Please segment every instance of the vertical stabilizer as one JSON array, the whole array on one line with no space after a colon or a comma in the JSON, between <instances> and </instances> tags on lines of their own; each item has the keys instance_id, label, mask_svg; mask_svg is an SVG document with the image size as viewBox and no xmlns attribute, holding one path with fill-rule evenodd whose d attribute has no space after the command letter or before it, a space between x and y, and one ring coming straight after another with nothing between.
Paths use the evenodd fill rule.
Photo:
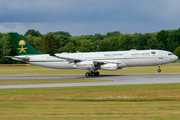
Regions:
<instances>
[{"instance_id":1,"label":"vertical stabilizer","mask_svg":"<svg viewBox=\"0 0 180 120\"><path fill-rule=\"evenodd\" d=\"M24 38L17 33L12 32L10 33L9 34L14 45L19 56L20 55L34 55L43 54L39 52L32 47Z\"/></svg>"}]
</instances>

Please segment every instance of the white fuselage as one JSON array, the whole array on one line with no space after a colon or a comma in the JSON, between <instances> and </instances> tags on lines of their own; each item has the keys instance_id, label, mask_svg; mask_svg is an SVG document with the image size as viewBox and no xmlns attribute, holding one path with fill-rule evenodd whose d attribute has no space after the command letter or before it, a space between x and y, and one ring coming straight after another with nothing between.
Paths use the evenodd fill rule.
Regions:
<instances>
[{"instance_id":1,"label":"white fuselage","mask_svg":"<svg viewBox=\"0 0 180 120\"><path fill-rule=\"evenodd\" d=\"M75 58L85 60L89 60L91 61L96 60L105 62L108 61L108 63L112 61L113 62L117 62L118 69L120 69L124 67L143 66L147 66L160 65L176 61L178 58L170 52L162 50L131 50L129 51L122 51L102 52L97 52L77 53L67 53L55 54L58 56L66 57L71 58ZM75 69L77 68L73 67L75 63L71 63L68 61L64 59L54 58L56 57L51 56L48 54L44 54L40 55L25 55L20 57L29 57L30 59L27 63L33 64L34 65L46 67L50 68L63 69Z\"/></svg>"}]
</instances>

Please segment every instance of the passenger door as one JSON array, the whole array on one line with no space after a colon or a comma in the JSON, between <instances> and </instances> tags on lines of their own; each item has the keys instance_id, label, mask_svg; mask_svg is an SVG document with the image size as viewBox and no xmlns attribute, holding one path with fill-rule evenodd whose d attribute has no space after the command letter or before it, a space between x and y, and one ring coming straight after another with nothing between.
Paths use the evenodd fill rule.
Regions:
<instances>
[{"instance_id":1,"label":"passenger door","mask_svg":"<svg viewBox=\"0 0 180 120\"><path fill-rule=\"evenodd\" d=\"M159 52L158 55L159 59L163 59L163 52Z\"/></svg>"},{"instance_id":2,"label":"passenger door","mask_svg":"<svg viewBox=\"0 0 180 120\"><path fill-rule=\"evenodd\" d=\"M42 62L46 62L46 56L42 56Z\"/></svg>"}]
</instances>

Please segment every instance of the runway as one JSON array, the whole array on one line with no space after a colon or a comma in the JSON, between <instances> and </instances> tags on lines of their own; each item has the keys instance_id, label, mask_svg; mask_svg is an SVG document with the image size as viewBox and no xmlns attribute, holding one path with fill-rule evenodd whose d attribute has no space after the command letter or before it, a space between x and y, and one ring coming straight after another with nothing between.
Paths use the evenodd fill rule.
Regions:
<instances>
[{"instance_id":1,"label":"runway","mask_svg":"<svg viewBox=\"0 0 180 120\"><path fill-rule=\"evenodd\" d=\"M59 79L57 80L66 79L98 79L111 80L113 81L99 82L93 82L75 83L62 83L44 84L34 84L16 85L0 85L0 88L32 88L51 87L63 87L82 86L91 86L110 85L123 85L142 84L148 84L167 83L180 83L180 74L123 74L119 75L102 75L95 77L86 77L83 75L45 75L27 76L0 76L0 80L35 80L40 79L38 80L53 79Z\"/></svg>"}]
</instances>

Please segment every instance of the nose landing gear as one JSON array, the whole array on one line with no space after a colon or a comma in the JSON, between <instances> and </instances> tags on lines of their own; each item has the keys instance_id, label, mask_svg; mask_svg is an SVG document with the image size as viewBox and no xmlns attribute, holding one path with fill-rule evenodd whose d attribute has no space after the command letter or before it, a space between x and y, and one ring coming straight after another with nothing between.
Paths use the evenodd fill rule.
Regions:
<instances>
[{"instance_id":1,"label":"nose landing gear","mask_svg":"<svg viewBox=\"0 0 180 120\"><path fill-rule=\"evenodd\" d=\"M160 74L161 70L160 67L161 69L161 65L159 65L159 69L157 70Z\"/></svg>"}]
</instances>

